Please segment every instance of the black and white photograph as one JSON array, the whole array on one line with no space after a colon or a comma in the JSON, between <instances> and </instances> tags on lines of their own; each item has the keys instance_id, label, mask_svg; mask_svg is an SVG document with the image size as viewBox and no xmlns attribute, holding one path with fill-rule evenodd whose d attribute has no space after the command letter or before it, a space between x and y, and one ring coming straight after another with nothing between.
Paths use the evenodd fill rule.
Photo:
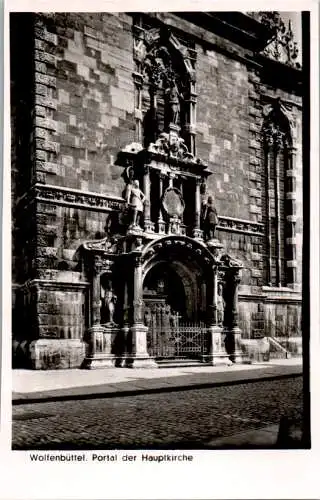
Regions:
<instances>
[{"instance_id":1,"label":"black and white photograph","mask_svg":"<svg viewBox=\"0 0 320 500\"><path fill-rule=\"evenodd\" d=\"M3 293L12 294L8 354L10 361L10 452L28 464L29 471L52 467L67 467L91 465L95 477L121 465L148 477L148 466L159 479L163 468L186 466L186 479L197 461L221 458L220 469L241 460L239 453L249 453L256 467L261 453L308 454L316 442L311 417L312 330L312 245L309 240L320 211L310 206L317 180L312 185L311 96L311 8L251 9L239 4L235 10L190 8L136 9L134 3L118 10L75 8L56 11L52 2L39 2L8 12L7 91L4 104L8 111L7 136L8 161L4 163L9 180L7 192L11 268L4 262L10 282ZM272 481L272 466L265 469L265 482ZM297 462L290 471L296 482ZM275 480L285 481L277 469ZM206 464L206 474L214 474Z\"/></svg>"},{"instance_id":2,"label":"black and white photograph","mask_svg":"<svg viewBox=\"0 0 320 500\"><path fill-rule=\"evenodd\" d=\"M13 382L12 445L13 450L164 449L310 448L308 381L308 317L307 254L308 192L303 190L304 176L309 178L308 65L309 12L256 11L198 12L16 12L10 14L10 79L12 211L12 353Z\"/></svg>"}]
</instances>

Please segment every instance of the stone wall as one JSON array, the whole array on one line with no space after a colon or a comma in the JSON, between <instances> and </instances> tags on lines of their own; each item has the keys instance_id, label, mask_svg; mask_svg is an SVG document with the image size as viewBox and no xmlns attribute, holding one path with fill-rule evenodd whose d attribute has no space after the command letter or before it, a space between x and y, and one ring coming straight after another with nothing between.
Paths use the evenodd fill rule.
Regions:
<instances>
[{"instance_id":1,"label":"stone wall","mask_svg":"<svg viewBox=\"0 0 320 500\"><path fill-rule=\"evenodd\" d=\"M250 300L248 296L244 297L240 292L239 301L239 325L242 331L242 338L260 338L265 336L269 337L282 338L297 337L301 336L301 305L300 301L288 296L287 291L279 295L278 299L269 297L264 294L254 300Z\"/></svg>"},{"instance_id":2,"label":"stone wall","mask_svg":"<svg viewBox=\"0 0 320 500\"><path fill-rule=\"evenodd\" d=\"M78 363L83 353L82 338L86 322L86 276L76 267L75 252L84 240L100 238L106 234L106 219L111 210L120 210L124 185L123 168L117 165L117 156L122 147L135 140L132 16L124 13L51 14L22 15L15 24L14 37L21 29L29 41L25 48L15 45L11 54L17 58L12 71L12 121L13 281L19 284L15 312L15 335L21 340L21 311L27 309L28 339L49 338L55 341L55 347L65 341L65 355L59 358L45 343L37 352L37 343L32 346L33 365L42 368L45 364L39 353L44 348L50 366L62 367ZM261 134L263 105L269 98L280 96L290 107L296 123L297 173L297 240L298 283L302 276L302 157L301 98L294 92L288 93L267 83L256 65L248 60L248 51L173 14L158 14L158 19L179 32L180 38L192 38L197 54L197 110L196 145L197 155L207 162L213 172L208 181L208 189L214 194L217 210L221 220L217 233L227 252L244 263L240 294L261 296L262 308L256 300L240 301L240 323L246 337L254 336L265 325L270 335L277 335L281 324L282 332L299 331L299 304L284 303L287 291L279 291L279 299L267 300L264 264L265 259L264 174ZM22 288L27 280L46 280L55 287L38 283L36 292ZM27 65L32 55L35 72L31 75ZM71 354L73 341L79 341L75 356ZM25 75L18 70L25 58ZM35 99L31 102L28 98L29 93ZM28 117L19 121L21 115Z\"/></svg>"},{"instance_id":3,"label":"stone wall","mask_svg":"<svg viewBox=\"0 0 320 500\"><path fill-rule=\"evenodd\" d=\"M208 178L208 188L214 195L218 213L248 220L258 220L251 217L250 208L250 184L248 172L250 155L249 142L249 123L250 119L247 113L248 107L248 71L244 64L211 50L204 51L202 47L197 46L197 90L198 94L197 111L197 155L209 162L213 175Z\"/></svg>"},{"instance_id":4,"label":"stone wall","mask_svg":"<svg viewBox=\"0 0 320 500\"><path fill-rule=\"evenodd\" d=\"M132 17L125 14L57 14L38 15L34 19L35 96L34 123L34 181L54 186L121 197L124 188L123 169L115 164L119 150L135 139L134 106ZM265 96L279 96L286 102L291 103L297 126L297 260L301 262L302 234L302 182L300 98L266 85L252 66L225 53L226 43L221 37L211 35L215 50L207 43L196 43L197 59L197 120L196 137L197 155L208 162L213 174L208 180L208 188L214 195L218 214L263 224L261 232L265 229L263 206L264 170L261 139L262 109ZM65 209L63 214L51 207L46 214L40 214L41 208L39 204L37 218L39 225L56 227L55 231L60 234L54 241L54 234L38 235L38 248L46 247L54 253L66 251L75 246L72 242L97 233L104 233L103 216L94 216L100 221L85 222L87 229L79 232L79 226L88 215ZM245 283L254 287L263 285L263 260L265 237L243 236L224 232L222 237L228 251L246 262ZM175 16L162 14L161 18L175 27L185 30L183 37L194 36L194 27ZM230 50L244 58L245 50L233 44ZM301 265L297 274L301 284Z\"/></svg>"},{"instance_id":5,"label":"stone wall","mask_svg":"<svg viewBox=\"0 0 320 500\"><path fill-rule=\"evenodd\" d=\"M74 254L83 242L87 240L98 239L105 235L106 229L107 214L106 213L81 209L68 206L62 206L40 202L37 205L36 215L38 224L37 229L37 243L34 266L38 271L48 269L73 270L77 265L77 261L74 260Z\"/></svg>"},{"instance_id":6,"label":"stone wall","mask_svg":"<svg viewBox=\"0 0 320 500\"><path fill-rule=\"evenodd\" d=\"M124 14L106 14L53 14L37 18L35 28L35 54L36 64L35 83L36 105L35 109L36 169L37 180L45 183L101 193L121 194L123 183L120 177L122 170L114 164L121 148L134 140L134 123L133 112L134 104L132 44L131 17Z\"/></svg>"}]
</instances>

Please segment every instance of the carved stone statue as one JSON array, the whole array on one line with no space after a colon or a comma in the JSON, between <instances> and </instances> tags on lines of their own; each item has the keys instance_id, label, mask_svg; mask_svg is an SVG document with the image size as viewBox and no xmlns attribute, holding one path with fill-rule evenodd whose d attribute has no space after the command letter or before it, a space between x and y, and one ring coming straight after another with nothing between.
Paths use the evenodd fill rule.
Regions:
<instances>
[{"instance_id":1,"label":"carved stone statue","mask_svg":"<svg viewBox=\"0 0 320 500\"><path fill-rule=\"evenodd\" d=\"M140 218L144 208L145 196L139 187L139 180L133 180L133 182L128 185L126 191L126 201L128 206L132 211L132 216L131 227L139 227Z\"/></svg>"},{"instance_id":2,"label":"carved stone statue","mask_svg":"<svg viewBox=\"0 0 320 500\"><path fill-rule=\"evenodd\" d=\"M217 324L220 326L224 325L223 324L224 316L224 312L225 306L223 296L223 284L220 282L218 282L217 299Z\"/></svg>"},{"instance_id":3,"label":"carved stone statue","mask_svg":"<svg viewBox=\"0 0 320 500\"><path fill-rule=\"evenodd\" d=\"M218 217L216 209L213 204L213 197L209 196L207 200L202 207L202 225L204 233L205 240L212 240L214 237L216 227L218 223Z\"/></svg>"},{"instance_id":4,"label":"carved stone statue","mask_svg":"<svg viewBox=\"0 0 320 500\"><path fill-rule=\"evenodd\" d=\"M105 292L104 303L104 308L105 316L107 320L106 323L114 324L114 319L115 305L117 301L117 297L112 290L108 290Z\"/></svg>"},{"instance_id":5,"label":"carved stone statue","mask_svg":"<svg viewBox=\"0 0 320 500\"><path fill-rule=\"evenodd\" d=\"M180 112L180 102L181 94L180 94L176 84L174 83L170 85L170 87L166 89L166 93L168 106L168 122L176 125L178 122L178 120Z\"/></svg>"},{"instance_id":6,"label":"carved stone statue","mask_svg":"<svg viewBox=\"0 0 320 500\"><path fill-rule=\"evenodd\" d=\"M144 324L148 327L150 326L152 318L151 312L149 308L146 308L144 314Z\"/></svg>"},{"instance_id":7,"label":"carved stone statue","mask_svg":"<svg viewBox=\"0 0 320 500\"><path fill-rule=\"evenodd\" d=\"M179 325L179 320L180 316L178 312L172 312L170 318L170 323L172 328L177 328Z\"/></svg>"}]
</instances>

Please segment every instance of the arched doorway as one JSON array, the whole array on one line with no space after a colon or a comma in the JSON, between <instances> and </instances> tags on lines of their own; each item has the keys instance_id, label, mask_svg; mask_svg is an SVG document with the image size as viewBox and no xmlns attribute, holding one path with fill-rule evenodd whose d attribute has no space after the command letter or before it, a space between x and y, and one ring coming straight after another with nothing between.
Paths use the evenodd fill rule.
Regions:
<instances>
[{"instance_id":1,"label":"arched doorway","mask_svg":"<svg viewBox=\"0 0 320 500\"><path fill-rule=\"evenodd\" d=\"M170 307L172 313L178 313L180 317L185 318L187 313L186 306L186 295L183 283L179 275L171 265L165 262L161 262L150 269L144 280L143 293L145 308L154 304L164 304Z\"/></svg>"},{"instance_id":2,"label":"arched doorway","mask_svg":"<svg viewBox=\"0 0 320 500\"><path fill-rule=\"evenodd\" d=\"M212 276L195 256L191 250L187 251L178 246L170 245L170 250L164 246L145 268L143 283L143 323L148 327L147 340L147 347L149 355L159 359L164 358L198 358L207 354L208 348L207 319L208 300L212 284Z\"/></svg>"}]
</instances>

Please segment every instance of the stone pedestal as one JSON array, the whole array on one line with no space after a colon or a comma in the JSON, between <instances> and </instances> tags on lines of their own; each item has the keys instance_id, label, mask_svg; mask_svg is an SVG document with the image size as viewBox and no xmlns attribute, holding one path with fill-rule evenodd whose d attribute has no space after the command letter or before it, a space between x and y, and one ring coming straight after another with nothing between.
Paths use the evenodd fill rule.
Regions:
<instances>
[{"instance_id":1,"label":"stone pedestal","mask_svg":"<svg viewBox=\"0 0 320 500\"><path fill-rule=\"evenodd\" d=\"M146 221L145 220L144 227L144 231L147 233L154 233L155 229L155 224L150 220Z\"/></svg>"},{"instance_id":2,"label":"stone pedestal","mask_svg":"<svg viewBox=\"0 0 320 500\"><path fill-rule=\"evenodd\" d=\"M241 335L241 331L239 327L235 327L230 330L224 329L223 333L225 334L224 342L226 351L228 354L230 360L234 363L243 363L243 356L240 344Z\"/></svg>"},{"instance_id":3,"label":"stone pedestal","mask_svg":"<svg viewBox=\"0 0 320 500\"><path fill-rule=\"evenodd\" d=\"M127 354L126 362L126 366L131 368L154 368L158 367L158 366L154 359L148 354L147 349L147 335L148 327L142 324L135 324L130 327L132 345L131 343L131 353Z\"/></svg>"},{"instance_id":4,"label":"stone pedestal","mask_svg":"<svg viewBox=\"0 0 320 500\"><path fill-rule=\"evenodd\" d=\"M86 336L88 345L86 357L81 367L87 369L115 367L116 363L116 358L112 351L112 345L115 337L118 333L119 329L117 325L109 324L104 325L95 325L88 329L87 336Z\"/></svg>"},{"instance_id":5,"label":"stone pedestal","mask_svg":"<svg viewBox=\"0 0 320 500\"><path fill-rule=\"evenodd\" d=\"M217 326L210 326L208 329L208 333L210 336L210 350L209 355L205 357L204 361L208 362L214 366L221 365L232 365L232 361L230 360L229 356L226 351L224 344L222 340L222 328L216 325Z\"/></svg>"},{"instance_id":6,"label":"stone pedestal","mask_svg":"<svg viewBox=\"0 0 320 500\"><path fill-rule=\"evenodd\" d=\"M79 339L46 339L42 338L31 342L29 346L29 355L31 367L33 369L48 370L56 369L79 368L81 365L85 356L85 343Z\"/></svg>"},{"instance_id":7,"label":"stone pedestal","mask_svg":"<svg viewBox=\"0 0 320 500\"><path fill-rule=\"evenodd\" d=\"M135 224L130 224L130 225L127 231L127 235L138 235L140 236L143 232L143 230L139 225Z\"/></svg>"},{"instance_id":8,"label":"stone pedestal","mask_svg":"<svg viewBox=\"0 0 320 500\"><path fill-rule=\"evenodd\" d=\"M166 234L166 226L165 222L161 219L159 219L157 223L158 231L159 234Z\"/></svg>"}]
</instances>

